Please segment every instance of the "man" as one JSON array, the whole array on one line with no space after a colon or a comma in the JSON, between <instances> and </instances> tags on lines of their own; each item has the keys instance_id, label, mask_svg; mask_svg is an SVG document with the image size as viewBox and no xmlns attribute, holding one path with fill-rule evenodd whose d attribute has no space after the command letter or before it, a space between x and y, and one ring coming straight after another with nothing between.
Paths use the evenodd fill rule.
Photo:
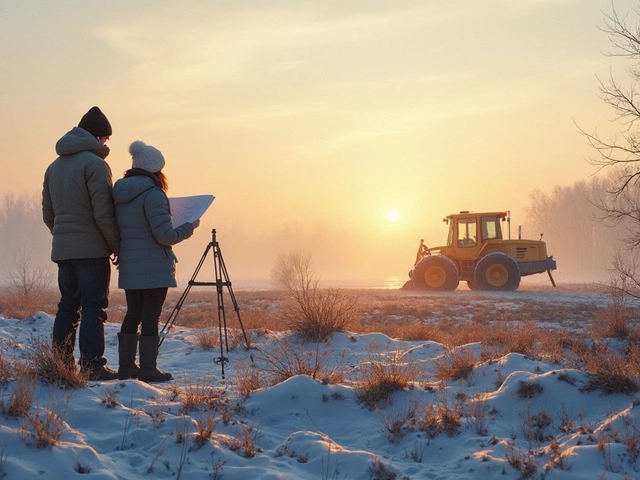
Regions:
<instances>
[{"instance_id":1,"label":"man","mask_svg":"<svg viewBox=\"0 0 640 480\"><path fill-rule=\"evenodd\" d=\"M112 134L111 124L99 108L94 106L82 118L79 123L61 138L56 145L56 152L59 156L47 169L44 178L42 204L44 221L53 235L51 259L58 264L58 283L61 296L53 327L53 345L61 354L68 365L75 365L74 351L76 339L76 331L80 321L79 336L80 364L82 371L87 372L90 380L111 380L117 378L117 372L106 366L104 324L106 320L111 269L109 261L111 254L116 265L120 239L112 196L112 176L110 168L105 159L110 152L106 142Z\"/></svg>"}]
</instances>

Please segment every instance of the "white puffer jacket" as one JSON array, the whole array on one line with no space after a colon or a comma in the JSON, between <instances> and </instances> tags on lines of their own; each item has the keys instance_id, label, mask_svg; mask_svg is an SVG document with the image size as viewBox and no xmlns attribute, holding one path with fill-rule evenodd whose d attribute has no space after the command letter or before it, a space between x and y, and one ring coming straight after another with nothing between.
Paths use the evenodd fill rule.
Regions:
<instances>
[{"instance_id":1,"label":"white puffer jacket","mask_svg":"<svg viewBox=\"0 0 640 480\"><path fill-rule=\"evenodd\" d=\"M147 176L130 176L118 180L113 187L113 197L115 202L116 216L121 236L119 263L119 287L126 290L133 289L144 289L176 286L175 271L176 259L171 247L192 235L194 229L192 223L186 223L174 229L172 225L168 199L165 193L155 183L153 179Z\"/></svg>"}]
</instances>

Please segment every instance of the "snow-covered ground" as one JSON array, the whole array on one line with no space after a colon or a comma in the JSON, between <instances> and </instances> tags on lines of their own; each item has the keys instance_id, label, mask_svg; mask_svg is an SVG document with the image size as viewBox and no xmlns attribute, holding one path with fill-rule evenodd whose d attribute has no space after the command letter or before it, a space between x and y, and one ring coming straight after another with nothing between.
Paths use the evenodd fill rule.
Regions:
<instances>
[{"instance_id":1,"label":"snow-covered ground","mask_svg":"<svg viewBox=\"0 0 640 480\"><path fill-rule=\"evenodd\" d=\"M303 345L287 332L267 333L259 329L248 332L254 349L231 348L225 365L213 361L220 358L220 349L206 350L196 346L197 330L175 326L160 348L159 367L174 374L174 381L164 384L146 384L136 380L92 382L84 389L66 389L37 383L30 416L54 410L64 421L60 442L48 448L38 447L30 421L3 413L0 429L0 476L10 480L90 478L107 479L172 478L195 479L465 479L522 478L529 468L532 478L576 480L640 478L640 434L636 420L639 411L640 395L611 394L583 390L589 379L585 372L511 353L489 362L479 362L468 378L437 384L433 374L446 349L432 341L398 341L379 334L337 333L324 345ZM343 378L338 384L327 384L302 374L271 386L259 388L246 398L238 393L240 380L246 380L255 371L267 369L265 358L290 348L308 358L323 357L326 365L338 370ZM358 402L356 385L372 362L386 362L401 368L408 365L417 372L414 384L373 408ZM24 321L0 317L0 347L9 361L25 361L33 351L34 338L48 341L54 319L41 312ZM606 302L606 297L591 293L521 293L514 301L531 295L540 302ZM106 324L107 357L111 366L117 369L117 324ZM1 386L3 406L7 404L18 383L14 379ZM460 426L447 431L447 416L462 415ZM481 345L460 346L479 357ZM199 440L197 431L214 431L209 439Z\"/></svg>"}]
</instances>

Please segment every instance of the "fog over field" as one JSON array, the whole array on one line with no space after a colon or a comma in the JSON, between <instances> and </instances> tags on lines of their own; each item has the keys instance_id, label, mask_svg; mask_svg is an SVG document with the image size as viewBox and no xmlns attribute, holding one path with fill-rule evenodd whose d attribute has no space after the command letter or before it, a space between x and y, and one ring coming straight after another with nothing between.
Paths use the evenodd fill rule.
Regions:
<instances>
[{"instance_id":1,"label":"fog over field","mask_svg":"<svg viewBox=\"0 0 640 480\"><path fill-rule=\"evenodd\" d=\"M278 255L301 250L311 253L316 273L320 280L334 285L383 287L403 284L413 264L421 237L431 247L445 244L447 235L447 225L441 222L438 230L416 238L388 238L386 246L368 244L368 239L359 234L357 226L341 235L331 231L330 225L312 232L300 225L284 225L281 230L275 229L270 236L253 235L245 228L215 229L231 280L268 288L270 275ZM603 213L591 202L603 194L606 182L597 177L587 182L580 181L570 186L556 187L549 192L532 190L524 217L511 216L511 222L502 224L504 238L516 238L521 230L522 238L543 239L547 244L548 255L553 255L559 268L552 273L558 283L582 283L607 282L614 252L623 245L621 240L627 232L623 223L616 226L598 219ZM2 282L20 258L29 258L32 269L42 268L55 271L55 266L49 259L51 236L41 219L39 191L28 195L6 194L0 200L0 271L5 272ZM215 225L215 217L207 211L197 235L174 247L179 261L177 268L180 285L184 285L193 273L211 238L210 225ZM544 274L523 278L523 284L549 284L548 276ZM213 267L206 263L200 274L200 280L213 273ZM113 281L117 280L117 272L114 268Z\"/></svg>"}]
</instances>

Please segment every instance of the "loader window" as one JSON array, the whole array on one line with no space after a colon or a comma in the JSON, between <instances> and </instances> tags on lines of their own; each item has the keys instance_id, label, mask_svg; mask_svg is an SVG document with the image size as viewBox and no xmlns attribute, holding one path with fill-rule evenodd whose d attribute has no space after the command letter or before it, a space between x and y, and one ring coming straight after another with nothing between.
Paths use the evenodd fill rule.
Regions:
<instances>
[{"instance_id":1,"label":"loader window","mask_svg":"<svg viewBox=\"0 0 640 480\"><path fill-rule=\"evenodd\" d=\"M475 218L470 218L466 219L458 219L458 246L465 248L471 247L475 247L477 243L477 226Z\"/></svg>"},{"instance_id":2,"label":"loader window","mask_svg":"<svg viewBox=\"0 0 640 480\"><path fill-rule=\"evenodd\" d=\"M501 227L500 226L499 219L495 217L482 217L482 236L484 240L493 239L502 239Z\"/></svg>"}]
</instances>

